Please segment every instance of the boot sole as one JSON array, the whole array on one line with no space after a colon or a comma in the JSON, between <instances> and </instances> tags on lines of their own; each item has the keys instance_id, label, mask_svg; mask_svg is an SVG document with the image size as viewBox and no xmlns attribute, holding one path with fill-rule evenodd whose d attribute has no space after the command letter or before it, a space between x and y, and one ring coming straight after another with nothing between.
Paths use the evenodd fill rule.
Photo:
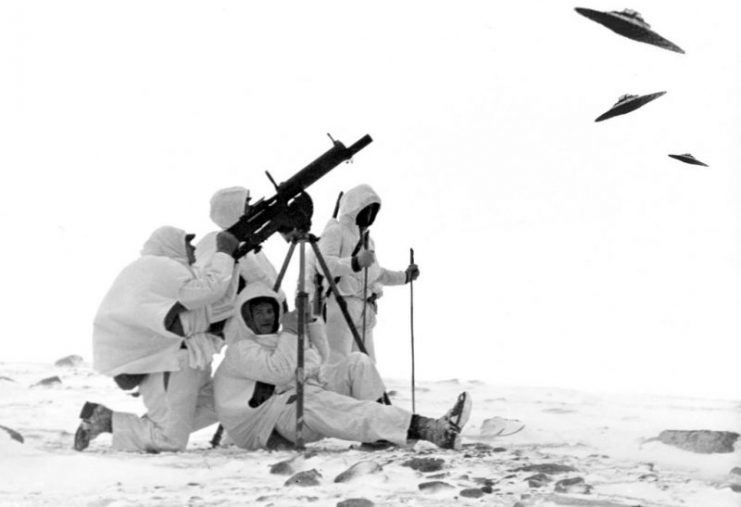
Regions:
<instances>
[{"instance_id":1,"label":"boot sole","mask_svg":"<svg viewBox=\"0 0 741 507\"><path fill-rule=\"evenodd\" d=\"M469 420L472 408L472 403L470 395L466 392L462 392L459 396L455 406L452 411L453 413L460 412L456 415L451 415L449 421L460 431Z\"/></svg>"},{"instance_id":2,"label":"boot sole","mask_svg":"<svg viewBox=\"0 0 741 507\"><path fill-rule=\"evenodd\" d=\"M92 417L94 411L98 404L86 401L80 412L79 417L82 419L88 419Z\"/></svg>"}]
</instances>

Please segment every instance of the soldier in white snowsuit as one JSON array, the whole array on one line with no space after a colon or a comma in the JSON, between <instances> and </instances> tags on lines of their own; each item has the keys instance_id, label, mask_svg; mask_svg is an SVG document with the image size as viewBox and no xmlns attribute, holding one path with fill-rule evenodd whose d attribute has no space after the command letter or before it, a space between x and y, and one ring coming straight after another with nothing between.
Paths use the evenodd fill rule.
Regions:
<instances>
[{"instance_id":1,"label":"soldier in white snowsuit","mask_svg":"<svg viewBox=\"0 0 741 507\"><path fill-rule=\"evenodd\" d=\"M358 332L365 340L364 344L370 356L375 360L375 352L373 332L376 323L377 301L383 294L383 285L403 285L419 277L419 268L414 264L410 264L405 271L391 271L379 265L376 258L374 241L369 237L367 249L363 245L363 236L375 219L381 204L381 199L369 185L361 184L349 190L341 199L338 220L331 220L324 229L318 244L320 251L325 259L329 270L337 282L338 291L347 303L349 313ZM358 350L351 331L334 296L330 295L327 300L326 315L326 331L331 353L331 363L346 357L352 350ZM365 276L367 268L367 287L364 294ZM365 333L363 333L363 314L365 310Z\"/></svg>"},{"instance_id":2,"label":"soldier in white snowsuit","mask_svg":"<svg viewBox=\"0 0 741 507\"><path fill-rule=\"evenodd\" d=\"M283 330L278 329L281 310L276 294L266 287L252 284L238 296L237 311L225 328L228 344L224 359L217 370L214 379L216 408L220 421L236 445L246 449L270 448L273 441L296 441L296 404L295 375L297 356L296 313L292 312L283 317ZM425 439L445 448L460 448L460 430L470 416L471 400L467 393L462 393L455 405L446 415L438 419L432 419L407 412L399 407L378 403L384 391L384 385L372 361L362 353L350 353L341 361L330 365L326 364L327 346L321 319L308 323L304 366L307 379L304 392L303 436L305 442L313 442L326 437L365 442L387 441L399 445L406 445L410 440Z\"/></svg>"},{"instance_id":3,"label":"soldier in white snowsuit","mask_svg":"<svg viewBox=\"0 0 741 507\"><path fill-rule=\"evenodd\" d=\"M238 275L234 279L225 299L210 307L210 319L214 322L219 322L231 315L236 294L247 285L255 283L260 283L273 288L278 275L277 271L260 247L241 257L238 261ZM210 216L213 222L223 230L227 229L236 224L249 208L250 194L247 188L236 186L218 190L212 197L210 201ZM216 231L207 233L196 245L196 266L204 266L210 261L216 250ZM282 290L278 292L282 303L287 300Z\"/></svg>"},{"instance_id":4,"label":"soldier in white snowsuit","mask_svg":"<svg viewBox=\"0 0 741 507\"><path fill-rule=\"evenodd\" d=\"M87 402L80 415L82 421L75 436L74 449L84 450L91 440L103 432L113 432L112 446L118 450L158 452L184 450L192 432L217 422L213 402L213 387L211 377L211 358L223 345L223 339L207 332L209 325L207 307L223 297L232 281L235 263L232 254L238 242L230 233L222 232L217 239L217 251L201 272L193 268L194 248L190 243L194 236L174 227L166 226L156 230L142 248L140 257L121 272L104 298L94 320L93 343L93 367L100 373L114 377L119 386L128 389L137 385L148 413L142 417L130 413L114 412L100 404Z\"/></svg>"}]
</instances>

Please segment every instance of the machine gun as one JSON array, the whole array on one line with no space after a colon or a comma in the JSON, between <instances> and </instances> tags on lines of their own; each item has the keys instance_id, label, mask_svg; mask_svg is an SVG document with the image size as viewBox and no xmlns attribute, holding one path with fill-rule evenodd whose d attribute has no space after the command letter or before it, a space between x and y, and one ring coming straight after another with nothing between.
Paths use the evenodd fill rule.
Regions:
<instances>
[{"instance_id":1,"label":"machine gun","mask_svg":"<svg viewBox=\"0 0 741 507\"><path fill-rule=\"evenodd\" d=\"M307 188L341 163L349 160L359 151L371 143L372 139L369 135L365 135L349 147L329 136L333 144L331 148L286 181L278 185L269 173L265 172L276 189L276 194L267 200L263 198L248 208L247 213L242 216L238 222L228 229L241 243L235 254L235 258L240 258L256 248L276 232L288 232L294 230L306 232L310 229L313 206L310 196L305 192Z\"/></svg>"}]
</instances>

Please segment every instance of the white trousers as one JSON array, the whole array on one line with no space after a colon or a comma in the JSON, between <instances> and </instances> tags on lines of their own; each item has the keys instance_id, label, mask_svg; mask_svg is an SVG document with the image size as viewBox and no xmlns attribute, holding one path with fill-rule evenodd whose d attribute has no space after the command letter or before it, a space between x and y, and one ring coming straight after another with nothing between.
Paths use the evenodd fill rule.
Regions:
<instances>
[{"instance_id":1,"label":"white trousers","mask_svg":"<svg viewBox=\"0 0 741 507\"><path fill-rule=\"evenodd\" d=\"M379 374L372 360L364 354L356 352L350 354L342 361L326 368L325 375L327 383L324 388L307 383L304 392L304 410L302 435L305 442L314 442L326 437L352 441L371 442L386 440L401 446L407 443L407 433L411 420L412 414L398 407L378 403L385 389ZM294 443L296 439L296 401L285 404L277 421L275 428L280 435Z\"/></svg>"},{"instance_id":2,"label":"white trousers","mask_svg":"<svg viewBox=\"0 0 741 507\"><path fill-rule=\"evenodd\" d=\"M328 344L330 348L330 363L335 363L346 357L353 351L358 351L353 335L334 296L330 296L327 300L327 309L326 332ZM374 345L373 332L376 322L376 313L372 304L366 304L366 321L364 346L375 363L376 358ZM344 297L351 319L362 340L363 337L363 300L355 297Z\"/></svg>"},{"instance_id":3,"label":"white trousers","mask_svg":"<svg viewBox=\"0 0 741 507\"><path fill-rule=\"evenodd\" d=\"M217 422L210 365L204 369L193 369L188 366L188 350L180 350L179 355L180 371L154 373L148 375L138 388L148 413L141 417L130 413L114 412L112 419L113 438L112 443L114 449L128 451L143 451L152 452L185 450L191 433Z\"/></svg>"}]
</instances>

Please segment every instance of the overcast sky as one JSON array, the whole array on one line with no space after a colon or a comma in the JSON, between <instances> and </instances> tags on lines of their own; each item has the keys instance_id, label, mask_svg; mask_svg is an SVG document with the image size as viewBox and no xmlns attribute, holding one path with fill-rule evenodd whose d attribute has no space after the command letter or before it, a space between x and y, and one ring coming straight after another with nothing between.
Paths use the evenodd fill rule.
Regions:
<instances>
[{"instance_id":1,"label":"overcast sky","mask_svg":"<svg viewBox=\"0 0 741 507\"><path fill-rule=\"evenodd\" d=\"M330 147L326 132L348 145L369 133L375 142L308 189L315 202L314 232L320 234L340 190L368 182L384 200L372 232L382 266L404 269L412 246L422 273L414 289L417 378L478 379L493 383L739 397L738 369L741 328L741 138L741 48L737 27L741 6L737 0L703 2L647 1L627 6L598 0L576 4L554 0L506 2L204 2L163 1L95 2L4 2L0 8L0 211L4 344L0 360L49 361L74 352L91 360L91 323L98 304L117 273L137 256L142 243L158 225L174 225L202 235L214 228L208 217L208 199L220 186L245 185L255 197L273 195L265 170L282 182ZM389 288L381 302L376 344L382 375L401 379L410 375L409 286ZM626 39L575 13L576 6L605 10L631 8L639 11L657 32L685 49L685 56ZM667 94L631 114L594 123L624 93L644 94L667 90ZM265 247L278 267L287 246L276 236ZM711 167L686 166L666 154L690 152ZM294 265L287 290L293 293Z\"/></svg>"}]
</instances>

